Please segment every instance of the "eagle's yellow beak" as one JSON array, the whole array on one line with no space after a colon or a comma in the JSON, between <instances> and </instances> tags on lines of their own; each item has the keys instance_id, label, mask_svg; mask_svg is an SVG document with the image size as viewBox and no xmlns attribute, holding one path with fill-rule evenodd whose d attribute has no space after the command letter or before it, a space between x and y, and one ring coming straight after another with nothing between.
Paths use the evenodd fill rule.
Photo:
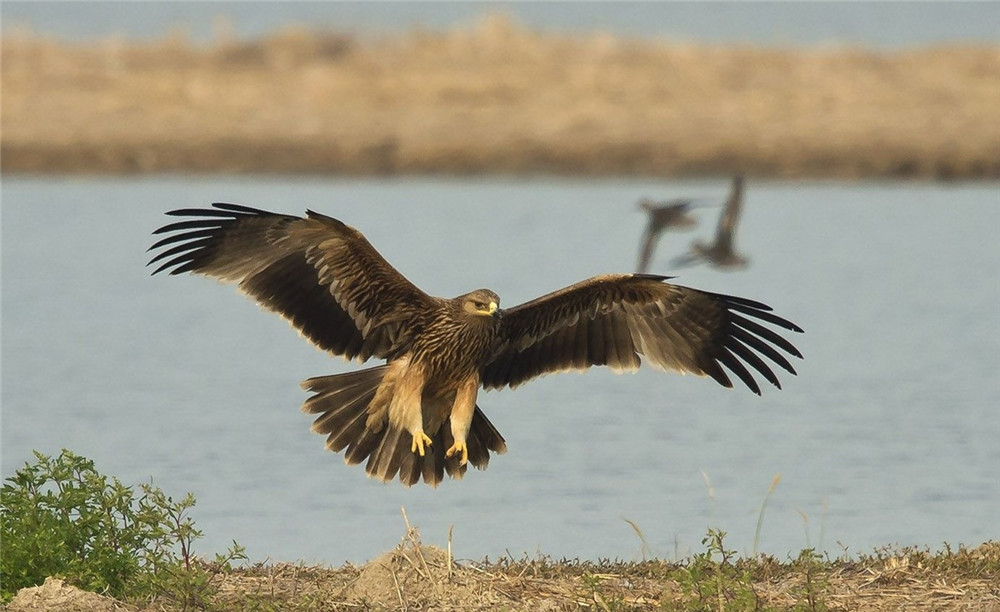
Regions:
<instances>
[{"instance_id":1,"label":"eagle's yellow beak","mask_svg":"<svg viewBox=\"0 0 1000 612\"><path fill-rule=\"evenodd\" d=\"M498 304L494 301L490 301L488 307L488 315L492 315L496 312L498 308Z\"/></svg>"}]
</instances>

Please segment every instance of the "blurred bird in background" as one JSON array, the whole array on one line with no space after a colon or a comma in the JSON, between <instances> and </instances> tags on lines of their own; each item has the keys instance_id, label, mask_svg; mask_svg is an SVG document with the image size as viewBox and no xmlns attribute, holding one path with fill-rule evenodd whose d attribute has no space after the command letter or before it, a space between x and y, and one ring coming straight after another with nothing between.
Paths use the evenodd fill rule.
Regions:
<instances>
[{"instance_id":1,"label":"blurred bird in background","mask_svg":"<svg viewBox=\"0 0 1000 612\"><path fill-rule=\"evenodd\" d=\"M637 273L646 273L653 252L662 232L670 229L686 230L693 229L697 224L696 218L689 212L693 205L693 199L677 199L664 202L657 202L645 197L639 203L639 207L648 213L648 222L643 236L637 268Z\"/></svg>"},{"instance_id":2,"label":"blurred bird in background","mask_svg":"<svg viewBox=\"0 0 1000 612\"><path fill-rule=\"evenodd\" d=\"M749 263L749 259L735 251L734 244L734 238L743 203L744 181L742 176L738 175L733 178L730 193L722 212L716 230L714 243L707 244L701 241L694 242L689 253L675 259L673 265L677 267L692 265L702 260L719 269L732 269L745 267Z\"/></svg>"}]
</instances>

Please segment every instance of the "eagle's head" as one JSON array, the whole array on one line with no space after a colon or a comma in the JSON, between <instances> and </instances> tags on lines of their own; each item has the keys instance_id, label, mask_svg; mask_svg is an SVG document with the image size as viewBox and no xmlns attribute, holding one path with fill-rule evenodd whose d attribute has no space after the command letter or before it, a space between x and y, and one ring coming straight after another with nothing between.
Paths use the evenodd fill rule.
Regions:
<instances>
[{"instance_id":1,"label":"eagle's head","mask_svg":"<svg viewBox=\"0 0 1000 612\"><path fill-rule=\"evenodd\" d=\"M461 304L462 312L475 316L494 317L499 311L500 298L496 293L488 289L478 289L456 298Z\"/></svg>"}]
</instances>

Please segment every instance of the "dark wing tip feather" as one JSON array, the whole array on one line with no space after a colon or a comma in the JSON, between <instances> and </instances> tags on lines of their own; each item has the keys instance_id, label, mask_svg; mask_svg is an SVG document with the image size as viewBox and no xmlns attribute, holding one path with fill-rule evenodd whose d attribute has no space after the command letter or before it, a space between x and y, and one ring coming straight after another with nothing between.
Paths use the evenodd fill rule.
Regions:
<instances>
[{"instance_id":1,"label":"dark wing tip feather","mask_svg":"<svg viewBox=\"0 0 1000 612\"><path fill-rule=\"evenodd\" d=\"M753 375L754 370L780 390L781 384L772 367L772 363L793 375L797 373L782 352L801 359L803 355L793 344L776 331L762 324L766 323L792 332L803 333L802 328L788 320L773 314L771 307L760 302L740 297L712 293L712 297L722 303L727 313L727 323L724 327L722 340L713 356L717 368L719 363L734 374L755 394L761 395L761 390ZM703 367L704 372L727 387L732 387L724 383L709 369Z\"/></svg>"},{"instance_id":2,"label":"dark wing tip feather","mask_svg":"<svg viewBox=\"0 0 1000 612\"><path fill-rule=\"evenodd\" d=\"M762 394L760 387L742 361L734 355L728 346L721 351L717 359L739 378L751 391L758 395Z\"/></svg>"},{"instance_id":3,"label":"dark wing tip feather","mask_svg":"<svg viewBox=\"0 0 1000 612\"><path fill-rule=\"evenodd\" d=\"M702 371L722 386L729 389L733 388L733 383L726 373L724 369L720 366L718 362L712 359L701 365Z\"/></svg>"},{"instance_id":4,"label":"dark wing tip feather","mask_svg":"<svg viewBox=\"0 0 1000 612\"><path fill-rule=\"evenodd\" d=\"M756 310L767 311L772 311L773 309L768 305L758 301L736 296L721 294L712 294L723 300L732 307L739 307Z\"/></svg>"},{"instance_id":5,"label":"dark wing tip feather","mask_svg":"<svg viewBox=\"0 0 1000 612\"><path fill-rule=\"evenodd\" d=\"M186 208L182 209L177 209L165 212L164 214L171 216L184 216L207 217L212 217L229 218L233 216L231 212L220 210L216 210L205 208Z\"/></svg>"},{"instance_id":6,"label":"dark wing tip feather","mask_svg":"<svg viewBox=\"0 0 1000 612\"><path fill-rule=\"evenodd\" d=\"M310 209L306 209L306 214L308 218L320 221L332 225L342 231L349 228L349 226L340 220L321 213L316 212Z\"/></svg>"},{"instance_id":7,"label":"dark wing tip feather","mask_svg":"<svg viewBox=\"0 0 1000 612\"><path fill-rule=\"evenodd\" d=\"M174 255L207 247L212 244L212 237L194 239L174 246L159 253L152 258L147 264L148 265Z\"/></svg>"},{"instance_id":8,"label":"dark wing tip feather","mask_svg":"<svg viewBox=\"0 0 1000 612\"><path fill-rule=\"evenodd\" d=\"M160 265L157 269L152 272L152 276L164 271L171 275L177 275L197 269L197 264L192 258L185 254L170 260Z\"/></svg>"},{"instance_id":9,"label":"dark wing tip feather","mask_svg":"<svg viewBox=\"0 0 1000 612\"><path fill-rule=\"evenodd\" d=\"M168 211L166 215L176 217L187 217L187 219L167 224L153 231L154 235L169 234L153 244L147 252L171 245L175 245L158 253L147 262L147 266L162 261L167 260L153 271L153 275L166 271L173 275L196 270L210 258L213 247L227 227L248 216L266 216L275 214L266 211L237 204L215 202L211 208L185 208Z\"/></svg>"},{"instance_id":10,"label":"dark wing tip feather","mask_svg":"<svg viewBox=\"0 0 1000 612\"><path fill-rule=\"evenodd\" d=\"M794 323L772 313L770 308L763 309L751 308L741 304L730 304L730 309L756 318L797 333L804 333L803 329Z\"/></svg>"},{"instance_id":11,"label":"dark wing tip feather","mask_svg":"<svg viewBox=\"0 0 1000 612\"><path fill-rule=\"evenodd\" d=\"M762 375L769 382L777 388L781 390L781 385L779 380L773 371L765 361L748 347L737 339L733 338L728 345L729 350Z\"/></svg>"},{"instance_id":12,"label":"dark wing tip feather","mask_svg":"<svg viewBox=\"0 0 1000 612\"><path fill-rule=\"evenodd\" d=\"M154 255L145 265L149 266L166 259L163 263L152 272L153 276L163 271L169 271L169 274L174 275L193 270L206 259L205 250L210 249L215 239L211 236L191 236L184 234L172 236L173 240L162 240L157 243L150 250L178 242L179 243Z\"/></svg>"},{"instance_id":13,"label":"dark wing tip feather","mask_svg":"<svg viewBox=\"0 0 1000 612\"><path fill-rule=\"evenodd\" d=\"M774 331L750 319L731 313L730 314L730 320L731 324L747 331L763 340L768 342L780 348L789 354L801 359L803 357L800 351L788 340Z\"/></svg>"},{"instance_id":14,"label":"dark wing tip feather","mask_svg":"<svg viewBox=\"0 0 1000 612\"><path fill-rule=\"evenodd\" d=\"M202 238L211 236L214 232L210 229L205 229L207 230L196 231L180 234L176 234L163 238L152 245L147 251L148 252L168 245L173 243L196 238Z\"/></svg>"},{"instance_id":15,"label":"dark wing tip feather","mask_svg":"<svg viewBox=\"0 0 1000 612\"><path fill-rule=\"evenodd\" d=\"M245 207L239 207L240 210L225 210L223 206L238 206L213 204L214 208L180 208L164 213L172 217L189 217L182 221L176 221L153 230L153 235L168 234L146 250L147 253L164 247L171 246L155 254L145 265L149 266L162 261L152 274L155 275L165 271L172 275L196 270L206 257L206 252L210 250L227 223L234 223Z\"/></svg>"},{"instance_id":16,"label":"dark wing tip feather","mask_svg":"<svg viewBox=\"0 0 1000 612\"><path fill-rule=\"evenodd\" d=\"M264 216L275 215L275 213L252 207L233 203L216 202L212 204L212 207L231 212L233 212L254 215L260 215Z\"/></svg>"},{"instance_id":17,"label":"dark wing tip feather","mask_svg":"<svg viewBox=\"0 0 1000 612\"><path fill-rule=\"evenodd\" d=\"M221 222L220 220L200 219L191 219L191 220L175 222L161 227L153 231L154 235L190 229L207 228L217 228Z\"/></svg>"},{"instance_id":18,"label":"dark wing tip feather","mask_svg":"<svg viewBox=\"0 0 1000 612\"><path fill-rule=\"evenodd\" d=\"M674 276L670 276L654 274L642 273L637 273L630 275L634 278L662 282L668 280L674 279Z\"/></svg>"},{"instance_id":19,"label":"dark wing tip feather","mask_svg":"<svg viewBox=\"0 0 1000 612\"><path fill-rule=\"evenodd\" d=\"M759 337L752 334L746 330L737 326L733 326L731 330L732 341L747 345L772 361L791 374L795 375L796 371L789 361L777 350Z\"/></svg>"},{"instance_id":20,"label":"dark wing tip feather","mask_svg":"<svg viewBox=\"0 0 1000 612\"><path fill-rule=\"evenodd\" d=\"M208 217L233 218L237 215L247 215L264 216L276 214L260 209L237 204L220 202L215 202L210 205L214 208L185 208L168 211L164 214L172 216Z\"/></svg>"},{"instance_id":21,"label":"dark wing tip feather","mask_svg":"<svg viewBox=\"0 0 1000 612\"><path fill-rule=\"evenodd\" d=\"M804 330L796 324L772 313L773 308L766 304L757 301L730 295L718 294L712 294L717 298L722 300L726 304L728 309L746 314L768 322L797 333L804 333Z\"/></svg>"}]
</instances>

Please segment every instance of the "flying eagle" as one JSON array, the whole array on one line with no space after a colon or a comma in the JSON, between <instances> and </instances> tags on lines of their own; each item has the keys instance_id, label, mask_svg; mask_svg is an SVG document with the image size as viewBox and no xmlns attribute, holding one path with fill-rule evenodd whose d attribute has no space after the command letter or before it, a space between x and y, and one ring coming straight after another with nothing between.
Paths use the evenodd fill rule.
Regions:
<instances>
[{"instance_id":1,"label":"flying eagle","mask_svg":"<svg viewBox=\"0 0 1000 612\"><path fill-rule=\"evenodd\" d=\"M751 369L780 389L779 381L767 360L792 374L796 372L785 355L802 356L789 341L762 323L801 333L800 327L771 313L771 308L755 301L673 285L664 276L621 274L594 277L509 309L501 309L498 294L482 288L451 299L429 296L392 267L359 231L334 218L308 210L305 218L273 213L236 204L216 203L211 209L178 209L165 214L189 218L160 228L153 234L168 234L149 249L163 249L146 265L161 262L153 273L196 273L232 283L262 306L283 316L313 344L332 354L364 362L372 358L386 360L382 365L342 374L310 378L301 384L313 394L301 408L317 416L311 430L327 436L326 446L353 465L366 461L367 475L388 482L397 477L407 487L421 480L435 487L445 474L461 478L469 463L483 470L492 453L504 453L506 442L477 405L477 390L514 387L547 373L605 365L618 372L637 369L643 356L658 368L711 377L725 387L733 387L727 369L755 393L761 393Z\"/></svg>"}]
</instances>

